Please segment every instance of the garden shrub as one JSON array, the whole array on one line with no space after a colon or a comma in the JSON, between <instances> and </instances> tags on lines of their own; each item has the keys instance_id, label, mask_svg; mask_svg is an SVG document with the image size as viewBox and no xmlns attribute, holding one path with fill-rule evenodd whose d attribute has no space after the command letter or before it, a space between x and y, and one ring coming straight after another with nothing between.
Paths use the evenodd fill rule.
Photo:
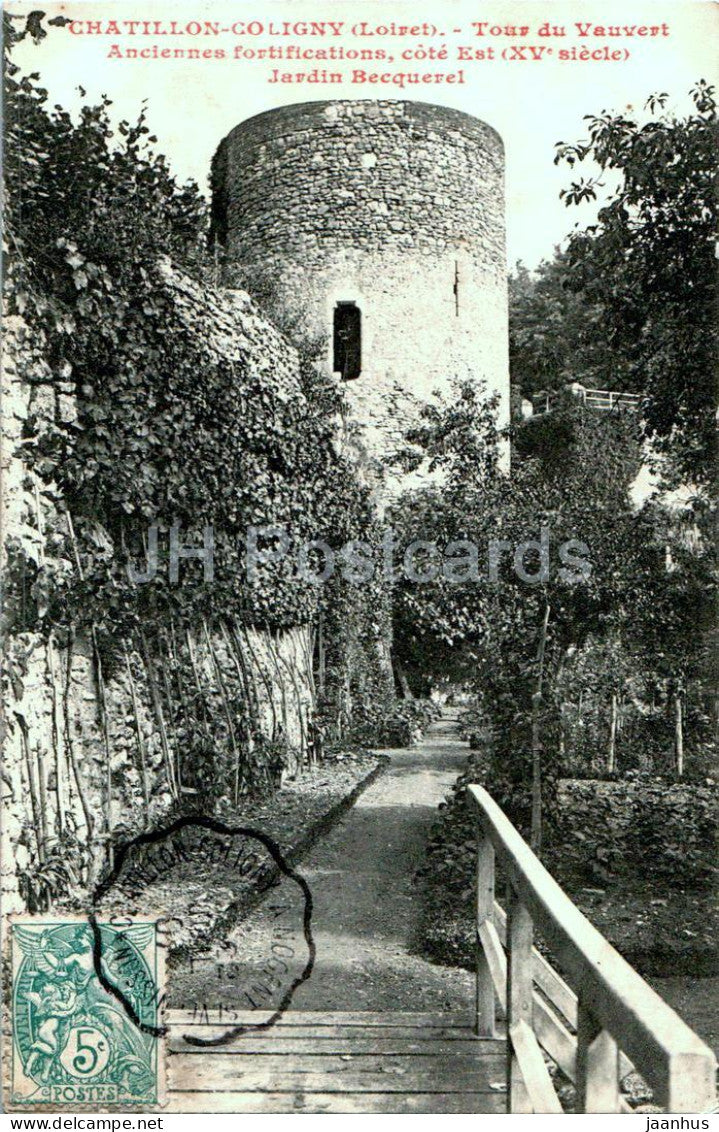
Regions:
<instances>
[{"instance_id":1,"label":"garden shrub","mask_svg":"<svg viewBox=\"0 0 719 1132\"><path fill-rule=\"evenodd\" d=\"M635 883L670 882L672 886L703 886L717 876L717 836L719 801L715 783L679 784L637 773L619 782L592 780L560 780L558 794L557 837L550 856L564 874L583 880L604 882L620 874Z\"/></svg>"}]
</instances>

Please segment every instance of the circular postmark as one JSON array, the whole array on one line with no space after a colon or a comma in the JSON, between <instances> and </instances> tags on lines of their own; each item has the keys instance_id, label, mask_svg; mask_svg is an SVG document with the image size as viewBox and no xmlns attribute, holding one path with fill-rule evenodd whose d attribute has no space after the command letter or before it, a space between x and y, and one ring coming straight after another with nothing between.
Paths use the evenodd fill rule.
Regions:
<instances>
[{"instance_id":1,"label":"circular postmark","mask_svg":"<svg viewBox=\"0 0 719 1132\"><path fill-rule=\"evenodd\" d=\"M306 880L290 865L276 841L261 830L244 826L231 826L211 817L186 816L160 829L140 835L118 849L113 867L94 893L90 922L95 932L95 972L108 993L113 994L135 1025L156 1037L167 1033L167 1027L155 1024L148 1027L133 1013L132 1003L104 969L102 941L96 933L100 907L105 919L109 901L117 916L132 918L140 910L157 916L158 942L169 951L168 1001L181 1020L184 1042L199 1046L220 1046L247 1032L268 1029L286 1012L297 990L312 974L316 950L312 934L312 896Z\"/></svg>"}]
</instances>

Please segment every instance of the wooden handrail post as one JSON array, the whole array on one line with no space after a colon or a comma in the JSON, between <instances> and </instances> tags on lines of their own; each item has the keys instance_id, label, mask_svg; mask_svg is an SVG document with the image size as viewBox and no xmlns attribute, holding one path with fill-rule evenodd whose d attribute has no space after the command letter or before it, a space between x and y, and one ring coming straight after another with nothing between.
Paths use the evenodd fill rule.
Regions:
<instances>
[{"instance_id":1,"label":"wooden handrail post","mask_svg":"<svg viewBox=\"0 0 719 1132\"><path fill-rule=\"evenodd\" d=\"M486 920L492 921L494 912L495 886L495 854L494 845L477 825L476 916L476 978L475 1029L477 1036L491 1038L495 1037L495 991L490 968L479 934L479 929Z\"/></svg>"},{"instance_id":2,"label":"wooden handrail post","mask_svg":"<svg viewBox=\"0 0 719 1132\"><path fill-rule=\"evenodd\" d=\"M526 1023L531 1029L533 1024L533 984L532 967L533 923L531 915L510 884L508 888L507 906L507 995L507 1113L529 1113L533 1111L520 1066L513 1047L512 1029L522 1023Z\"/></svg>"},{"instance_id":3,"label":"wooden handrail post","mask_svg":"<svg viewBox=\"0 0 719 1132\"><path fill-rule=\"evenodd\" d=\"M620 1113L619 1066L619 1051L615 1041L608 1032L600 1027L580 1000L578 1006L577 1045L577 1086L579 1111L583 1113Z\"/></svg>"},{"instance_id":4,"label":"wooden handrail post","mask_svg":"<svg viewBox=\"0 0 719 1132\"><path fill-rule=\"evenodd\" d=\"M538 1045L544 1049L578 1088L580 1111L605 1114L627 1110L620 1093L620 1080L633 1066L653 1090L656 1103L672 1114L712 1111L716 1103L716 1059L710 1049L627 963L569 899L484 788L473 784L467 787L470 805L484 834L491 842L508 885L506 937L507 958L501 953L504 914L498 904L491 919L486 915L492 852L482 836L478 843L478 934L484 953L478 957L477 1000L478 1030L488 1018L489 989L483 958L494 977L495 994L507 1015L507 1111L512 1112L554 1112L550 1083ZM562 963L562 978L531 948L534 926ZM576 1026L577 1039L569 1030Z\"/></svg>"}]
</instances>

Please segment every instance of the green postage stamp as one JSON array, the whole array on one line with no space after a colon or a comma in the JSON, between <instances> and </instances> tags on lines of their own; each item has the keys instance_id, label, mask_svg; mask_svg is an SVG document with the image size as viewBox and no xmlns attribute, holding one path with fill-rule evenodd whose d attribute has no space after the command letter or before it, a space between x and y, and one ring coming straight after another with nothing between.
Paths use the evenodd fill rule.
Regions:
<instances>
[{"instance_id":1,"label":"green postage stamp","mask_svg":"<svg viewBox=\"0 0 719 1132\"><path fill-rule=\"evenodd\" d=\"M12 964L11 1040L12 1102L56 1106L154 1105L162 1102L163 1052L159 1015L163 991L161 955L158 950L156 923L149 921L123 922L123 927L100 922L95 930L87 920L38 917L12 917L10 925Z\"/></svg>"}]
</instances>

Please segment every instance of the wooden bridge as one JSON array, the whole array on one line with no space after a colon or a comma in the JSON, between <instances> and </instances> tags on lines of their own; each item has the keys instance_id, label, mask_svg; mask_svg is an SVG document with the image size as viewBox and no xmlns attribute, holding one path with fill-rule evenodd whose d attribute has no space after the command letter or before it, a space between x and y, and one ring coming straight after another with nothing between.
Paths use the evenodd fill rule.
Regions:
<instances>
[{"instance_id":1,"label":"wooden bridge","mask_svg":"<svg viewBox=\"0 0 719 1132\"><path fill-rule=\"evenodd\" d=\"M304 1013L289 1011L272 1029L243 1035L230 1046L211 1049L189 1046L180 1035L199 1033L208 1036L219 1031L172 1016L169 1055L169 1111L182 1112L291 1113L488 1113L505 1111L505 1041L475 1037L469 1011L463 1019L452 1015L421 1013ZM240 1020L255 1023L258 1015L247 1014Z\"/></svg>"},{"instance_id":2,"label":"wooden bridge","mask_svg":"<svg viewBox=\"0 0 719 1132\"><path fill-rule=\"evenodd\" d=\"M216 1036L219 1028L195 1023L190 1015L172 1011L169 1018L169 1110L178 1112L295 1113L562 1113L551 1065L576 1086L576 1111L607 1114L632 1111L621 1092L621 1081L633 1068L652 1088L655 1104L672 1113L704 1113L715 1107L716 1062L713 1053L608 943L561 890L485 790L470 785L467 796L477 824L477 947L476 1002L464 1017L433 1013L286 1013L271 1029L244 1034L226 1047L193 1047L182 1035ZM506 912L495 900L495 864L507 886ZM562 968L561 976L535 946L535 931ZM256 1023L257 1015L249 1012L239 1023Z\"/></svg>"}]
</instances>

